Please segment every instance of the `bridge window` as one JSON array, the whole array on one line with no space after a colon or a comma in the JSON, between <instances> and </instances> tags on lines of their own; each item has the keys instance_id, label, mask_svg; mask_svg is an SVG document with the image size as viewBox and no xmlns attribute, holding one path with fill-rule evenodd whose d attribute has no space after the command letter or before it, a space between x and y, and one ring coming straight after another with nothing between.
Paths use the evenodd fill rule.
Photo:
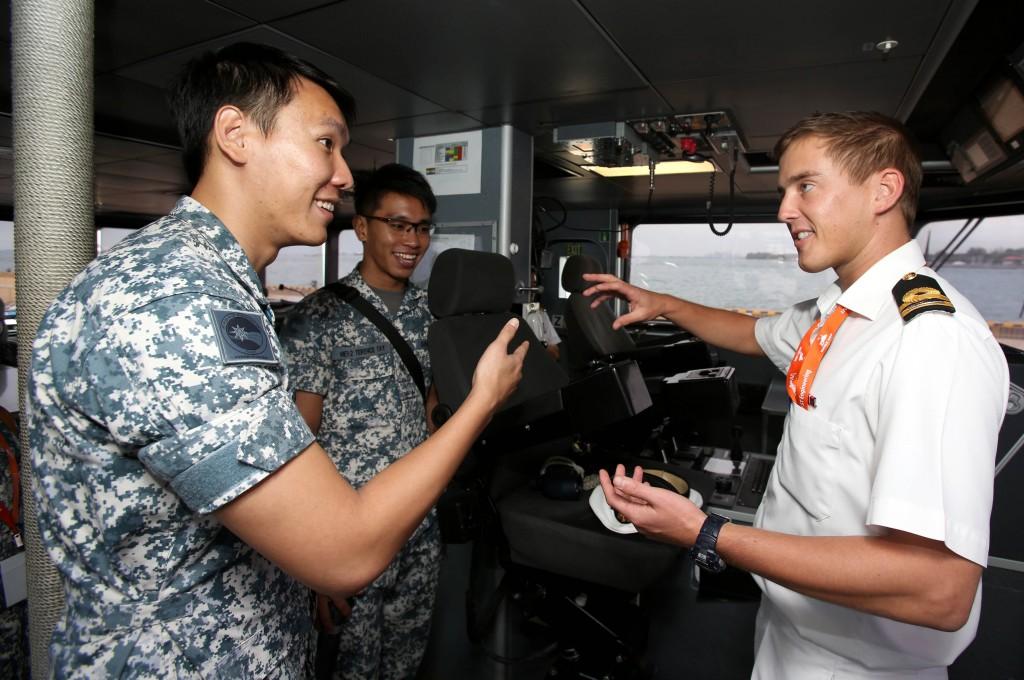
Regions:
<instances>
[{"instance_id":1,"label":"bridge window","mask_svg":"<svg viewBox=\"0 0 1024 680\"><path fill-rule=\"evenodd\" d=\"M679 296L702 304L761 315L779 311L795 302L816 297L835 277L831 270L815 274L804 273L797 265L795 249L786 228L781 223L735 224L727 237L714 236L706 224L641 224L634 230L630 274L631 282L646 288ZM1002 342L1024 348L1024 214L969 220L933 222L922 227L916 237L930 264L972 302Z\"/></svg>"},{"instance_id":2,"label":"bridge window","mask_svg":"<svg viewBox=\"0 0 1024 680\"><path fill-rule=\"evenodd\" d=\"M691 224L640 224L633 233L630 279L632 283L655 291L667 293L709 306L738 310L758 316L778 312L794 303L817 296L835 277L831 271L814 274L803 273L796 263L796 251L785 225L778 223L736 223L725 237L713 235L706 223Z\"/></svg>"},{"instance_id":3,"label":"bridge window","mask_svg":"<svg viewBox=\"0 0 1024 680\"><path fill-rule=\"evenodd\" d=\"M340 232L338 272L339 278L347 276L359 262L362 258L363 249L362 244L356 236L354 230L347 229Z\"/></svg>"},{"instance_id":4,"label":"bridge window","mask_svg":"<svg viewBox=\"0 0 1024 680\"><path fill-rule=\"evenodd\" d=\"M102 227L97 230L97 252L100 253L110 249L123 239L138 230L135 229L124 228Z\"/></svg>"},{"instance_id":5,"label":"bridge window","mask_svg":"<svg viewBox=\"0 0 1024 680\"><path fill-rule=\"evenodd\" d=\"M929 264L970 300L989 324L997 338L1002 342L1024 349L1024 242L1024 215L1012 215L969 220L937 221L926 224L916 236Z\"/></svg>"},{"instance_id":6,"label":"bridge window","mask_svg":"<svg viewBox=\"0 0 1024 680\"><path fill-rule=\"evenodd\" d=\"M269 300L283 300L296 302L324 285L324 266L325 246L290 246L281 249L276 259L265 269L265 284Z\"/></svg>"}]
</instances>

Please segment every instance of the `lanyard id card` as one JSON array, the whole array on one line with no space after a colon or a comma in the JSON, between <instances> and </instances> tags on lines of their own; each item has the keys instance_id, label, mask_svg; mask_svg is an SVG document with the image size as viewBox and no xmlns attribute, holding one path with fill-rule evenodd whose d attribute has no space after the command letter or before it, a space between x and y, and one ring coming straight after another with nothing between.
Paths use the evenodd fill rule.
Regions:
<instances>
[{"instance_id":1,"label":"lanyard id card","mask_svg":"<svg viewBox=\"0 0 1024 680\"><path fill-rule=\"evenodd\" d=\"M794 403L805 409L815 406L815 399L810 393L819 365L830 346L839 327L849 315L849 310L838 303L826 319L824 316L811 326L805 334L793 358L787 373L787 392Z\"/></svg>"}]
</instances>

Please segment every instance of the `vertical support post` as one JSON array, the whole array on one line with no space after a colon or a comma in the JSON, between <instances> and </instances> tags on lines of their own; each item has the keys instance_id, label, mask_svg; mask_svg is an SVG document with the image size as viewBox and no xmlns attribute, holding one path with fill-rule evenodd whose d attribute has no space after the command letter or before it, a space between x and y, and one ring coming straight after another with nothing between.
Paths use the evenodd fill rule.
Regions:
<instances>
[{"instance_id":1,"label":"vertical support post","mask_svg":"<svg viewBox=\"0 0 1024 680\"><path fill-rule=\"evenodd\" d=\"M12 28L15 260L19 334L18 352L25 537L27 552L32 677L50 677L48 647L54 624L65 608L61 580L40 542L35 508L26 409L26 386L30 368L33 339L46 308L64 286L94 257L96 248L93 196L93 68L94 8L91 0L12 0Z\"/></svg>"}]
</instances>

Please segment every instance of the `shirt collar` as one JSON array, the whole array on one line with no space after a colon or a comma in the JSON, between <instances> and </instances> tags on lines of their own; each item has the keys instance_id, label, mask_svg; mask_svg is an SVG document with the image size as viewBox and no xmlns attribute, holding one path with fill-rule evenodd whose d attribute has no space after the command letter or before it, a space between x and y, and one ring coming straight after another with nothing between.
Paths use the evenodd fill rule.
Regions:
<instances>
[{"instance_id":1,"label":"shirt collar","mask_svg":"<svg viewBox=\"0 0 1024 680\"><path fill-rule=\"evenodd\" d=\"M341 282L354 288L365 298L369 300L378 300L378 299L372 288L366 283L361 274L357 265L350 273L341 279Z\"/></svg>"},{"instance_id":2,"label":"shirt collar","mask_svg":"<svg viewBox=\"0 0 1024 680\"><path fill-rule=\"evenodd\" d=\"M892 288L901 277L908 273L920 270L926 264L920 246L912 239L905 244L894 250L878 261L846 290L837 295L839 288L836 283L819 298L819 310L823 299L828 293L833 293L832 305L837 302L856 314L872 320L892 301Z\"/></svg>"},{"instance_id":3,"label":"shirt collar","mask_svg":"<svg viewBox=\"0 0 1024 680\"><path fill-rule=\"evenodd\" d=\"M267 303L259 277L236 239L223 223L202 204L190 196L185 195L180 198L171 212L170 216L183 220L207 241L242 283L248 287L253 295L261 305L265 306Z\"/></svg>"},{"instance_id":4,"label":"shirt collar","mask_svg":"<svg viewBox=\"0 0 1024 680\"><path fill-rule=\"evenodd\" d=\"M365 298L374 302L379 309L386 309L386 306L373 289L369 285L362 276L357 265L350 273L343 278L341 282L354 288ZM408 308L413 307L422 296L426 295L426 290L408 281L398 311L399 315Z\"/></svg>"}]
</instances>

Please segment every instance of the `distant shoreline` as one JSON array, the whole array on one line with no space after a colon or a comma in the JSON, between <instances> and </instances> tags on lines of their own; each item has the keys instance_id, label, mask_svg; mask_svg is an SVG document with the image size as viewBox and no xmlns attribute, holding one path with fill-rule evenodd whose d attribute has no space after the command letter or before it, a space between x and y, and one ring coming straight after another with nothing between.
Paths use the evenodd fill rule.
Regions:
<instances>
[{"instance_id":1,"label":"distant shoreline","mask_svg":"<svg viewBox=\"0 0 1024 680\"><path fill-rule=\"evenodd\" d=\"M796 262L796 254L789 255L762 253L749 253L744 256L736 255L655 255L634 256L633 260L662 260L685 259L718 260L763 261ZM1024 263L1018 264L983 263L969 263L957 261L950 261L942 268L974 269L1024 270Z\"/></svg>"}]
</instances>

